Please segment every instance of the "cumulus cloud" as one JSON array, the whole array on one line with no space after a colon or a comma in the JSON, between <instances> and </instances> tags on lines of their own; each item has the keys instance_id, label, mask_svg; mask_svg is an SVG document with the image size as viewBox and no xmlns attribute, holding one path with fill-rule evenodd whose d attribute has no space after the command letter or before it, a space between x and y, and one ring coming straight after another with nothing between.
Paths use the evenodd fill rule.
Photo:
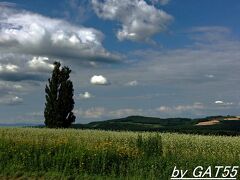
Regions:
<instances>
[{"instance_id":1,"label":"cumulus cloud","mask_svg":"<svg viewBox=\"0 0 240 180\"><path fill-rule=\"evenodd\" d=\"M56 19L50 18L34 13L26 11L22 11L10 8L0 6L0 50L3 52L12 52L16 53L29 54L39 56L43 56L61 58L76 59L100 61L110 61L115 60L119 57L108 52L104 49L102 45L103 35L100 31L92 28L88 28L81 26L77 26L70 24L63 20Z\"/></svg>"},{"instance_id":2,"label":"cumulus cloud","mask_svg":"<svg viewBox=\"0 0 240 180\"><path fill-rule=\"evenodd\" d=\"M16 65L12 64L0 64L0 73L13 73L18 72L16 71L20 68Z\"/></svg>"},{"instance_id":3,"label":"cumulus cloud","mask_svg":"<svg viewBox=\"0 0 240 180\"><path fill-rule=\"evenodd\" d=\"M109 20L115 20L121 23L121 29L118 30L117 34L117 38L122 41L123 40L142 41L149 42L151 37L156 34L162 32L166 30L169 23L173 20L172 16L166 13L166 12L146 3L144 0L131 0L133 1L125 0L108 0L104 1L96 0L92 0L93 8L98 17Z\"/></svg>"},{"instance_id":4,"label":"cumulus cloud","mask_svg":"<svg viewBox=\"0 0 240 180\"><path fill-rule=\"evenodd\" d=\"M17 65L8 63L9 64L0 64L0 78L1 80L10 81L15 81L32 80L41 81L45 79L45 75L37 74L39 73L34 72L24 71L27 69L19 69L21 68Z\"/></svg>"},{"instance_id":5,"label":"cumulus cloud","mask_svg":"<svg viewBox=\"0 0 240 180\"><path fill-rule=\"evenodd\" d=\"M53 66L51 61L46 57L33 57L29 55L14 54L12 53L1 54L1 50L0 52L0 78L1 80L18 82L16 81L29 81L27 80L34 81L42 81L46 80L49 75L48 73L52 70Z\"/></svg>"},{"instance_id":6,"label":"cumulus cloud","mask_svg":"<svg viewBox=\"0 0 240 180\"><path fill-rule=\"evenodd\" d=\"M107 79L107 78L101 75L96 75L92 76L90 80L91 84L98 85L109 85L110 83Z\"/></svg>"},{"instance_id":7,"label":"cumulus cloud","mask_svg":"<svg viewBox=\"0 0 240 180\"><path fill-rule=\"evenodd\" d=\"M43 81L47 79L47 75L45 74L43 74L38 71L31 71L35 69L33 69L22 67L21 69L18 65L10 64L0 64L0 78L1 80L10 81L15 81L13 82L29 80L38 81ZM35 70L37 70L36 68Z\"/></svg>"},{"instance_id":8,"label":"cumulus cloud","mask_svg":"<svg viewBox=\"0 0 240 180\"><path fill-rule=\"evenodd\" d=\"M23 99L17 96L8 95L6 96L0 97L0 104L7 105L17 105L22 103L23 101Z\"/></svg>"},{"instance_id":9,"label":"cumulus cloud","mask_svg":"<svg viewBox=\"0 0 240 180\"><path fill-rule=\"evenodd\" d=\"M38 71L44 71L48 72L52 70L54 67L54 65L53 64L49 62L49 58L47 57L33 57L33 59L29 61L27 62L29 63L27 63L30 68L30 69Z\"/></svg>"},{"instance_id":10,"label":"cumulus cloud","mask_svg":"<svg viewBox=\"0 0 240 180\"><path fill-rule=\"evenodd\" d=\"M129 81L129 82L125 84L128 86L137 86L139 84L138 81L134 80L133 81Z\"/></svg>"},{"instance_id":11,"label":"cumulus cloud","mask_svg":"<svg viewBox=\"0 0 240 180\"><path fill-rule=\"evenodd\" d=\"M85 93L80 93L79 95L80 99L88 99L93 98L93 95L88 92L83 92Z\"/></svg>"}]
</instances>

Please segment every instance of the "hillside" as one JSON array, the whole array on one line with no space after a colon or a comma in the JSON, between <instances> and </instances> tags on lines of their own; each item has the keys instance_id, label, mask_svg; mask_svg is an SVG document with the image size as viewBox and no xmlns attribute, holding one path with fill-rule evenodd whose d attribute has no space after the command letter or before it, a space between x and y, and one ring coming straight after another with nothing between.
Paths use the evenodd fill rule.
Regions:
<instances>
[{"instance_id":1,"label":"hillside","mask_svg":"<svg viewBox=\"0 0 240 180\"><path fill-rule=\"evenodd\" d=\"M77 124L73 125L73 128L93 129L114 130L140 131L153 131L168 132L172 132L204 134L229 135L240 135L240 118L233 116L213 116L200 119L178 118L167 118L165 119L153 117L135 116L130 116L125 118L115 119L103 121L93 122L86 124Z\"/></svg>"}]
</instances>

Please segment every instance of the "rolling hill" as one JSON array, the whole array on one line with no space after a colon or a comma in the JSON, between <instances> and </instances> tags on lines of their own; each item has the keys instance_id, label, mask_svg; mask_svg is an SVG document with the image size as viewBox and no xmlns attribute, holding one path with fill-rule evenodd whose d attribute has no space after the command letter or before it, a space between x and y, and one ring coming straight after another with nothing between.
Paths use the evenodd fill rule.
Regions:
<instances>
[{"instance_id":1,"label":"rolling hill","mask_svg":"<svg viewBox=\"0 0 240 180\"><path fill-rule=\"evenodd\" d=\"M240 118L233 116L212 116L200 119L178 118L164 118L166 119L153 117L135 116L130 116L125 118L115 119L103 121L93 122L86 124L75 124L72 126L73 128L92 129L114 130L137 131L149 131L172 132L189 133L198 134L204 134L227 135L240 135Z\"/></svg>"}]
</instances>

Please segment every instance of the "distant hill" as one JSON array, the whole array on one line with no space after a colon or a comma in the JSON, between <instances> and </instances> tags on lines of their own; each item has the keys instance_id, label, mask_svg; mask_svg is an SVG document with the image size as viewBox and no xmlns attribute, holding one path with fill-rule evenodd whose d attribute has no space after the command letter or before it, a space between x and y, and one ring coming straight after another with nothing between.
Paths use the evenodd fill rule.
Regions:
<instances>
[{"instance_id":1,"label":"distant hill","mask_svg":"<svg viewBox=\"0 0 240 180\"><path fill-rule=\"evenodd\" d=\"M240 135L240 118L233 116L213 116L200 119L178 118L165 118L165 119L153 117L135 116L130 116L125 118L115 119L103 121L93 122L86 124L75 124L72 126L73 128L92 129L115 130L139 131L149 131L170 132L189 133L200 134L204 134L227 135Z\"/></svg>"},{"instance_id":2,"label":"distant hill","mask_svg":"<svg viewBox=\"0 0 240 180\"><path fill-rule=\"evenodd\" d=\"M33 123L35 124L29 123L0 123L0 127L34 127L38 126L36 127L41 126L45 126L42 124L37 124Z\"/></svg>"}]
</instances>

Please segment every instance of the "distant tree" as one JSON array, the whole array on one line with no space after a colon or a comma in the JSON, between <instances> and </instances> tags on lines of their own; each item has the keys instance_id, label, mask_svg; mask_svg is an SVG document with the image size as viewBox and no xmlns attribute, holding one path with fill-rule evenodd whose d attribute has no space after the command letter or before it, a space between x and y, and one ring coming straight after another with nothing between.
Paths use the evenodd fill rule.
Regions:
<instances>
[{"instance_id":1,"label":"distant tree","mask_svg":"<svg viewBox=\"0 0 240 180\"><path fill-rule=\"evenodd\" d=\"M61 68L61 66L60 62L54 62L54 68L52 72L52 77L48 80L48 84L45 89L46 95L46 100L44 113L45 121L45 125L50 128L66 128L70 126L75 120L75 117L72 111L74 107L74 102L73 95L74 91L72 81L69 79L70 77L71 70L67 67L65 66Z\"/></svg>"}]
</instances>

